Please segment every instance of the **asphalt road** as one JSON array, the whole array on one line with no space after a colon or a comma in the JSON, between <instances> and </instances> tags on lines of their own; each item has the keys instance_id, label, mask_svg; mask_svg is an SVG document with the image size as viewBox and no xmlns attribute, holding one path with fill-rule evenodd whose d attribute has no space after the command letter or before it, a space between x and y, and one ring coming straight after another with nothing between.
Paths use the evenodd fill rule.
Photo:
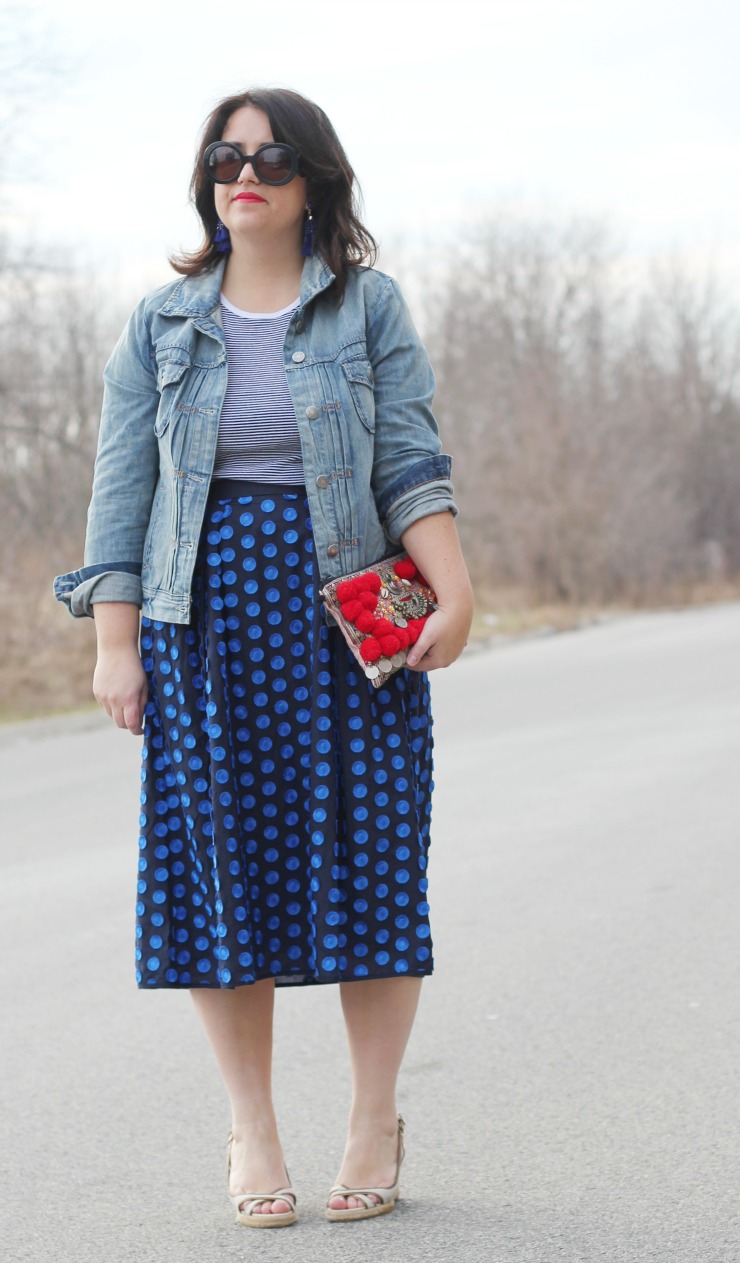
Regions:
<instances>
[{"instance_id":1,"label":"asphalt road","mask_svg":"<svg viewBox=\"0 0 740 1263\"><path fill-rule=\"evenodd\" d=\"M330 1263L658 1261L664 1263L736 1263L740 1258L740 992L738 971L740 858L740 603L679 612L629 616L581 631L513 643L467 656L434 679L437 787L430 864L430 899L438 970L426 981L398 1098L408 1126L401 1201L392 1216L359 1224L328 1224L321 1211L340 1158L349 1084L336 987L306 988L277 994L275 1090L287 1161L298 1192L301 1221L292 1229L257 1233L234 1224L225 1194L226 1101L187 994L136 992L132 959L140 739L118 731L98 712L0 729L0 928L4 966L0 1256L37 1263L215 1263L251 1259Z\"/></svg>"}]
</instances>

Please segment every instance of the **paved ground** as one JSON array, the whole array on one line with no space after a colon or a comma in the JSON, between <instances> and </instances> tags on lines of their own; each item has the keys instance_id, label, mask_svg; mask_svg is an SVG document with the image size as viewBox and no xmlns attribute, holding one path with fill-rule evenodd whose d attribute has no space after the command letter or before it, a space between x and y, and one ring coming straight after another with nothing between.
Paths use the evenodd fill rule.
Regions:
<instances>
[{"instance_id":1,"label":"paved ground","mask_svg":"<svg viewBox=\"0 0 740 1263\"><path fill-rule=\"evenodd\" d=\"M740 605L630 617L578 632L515 643L469 657L434 677L437 785L430 874L437 971L425 986L399 1095L409 1141L400 1205L389 1218L353 1225L324 1222L321 1206L340 1159L348 1081L335 987L305 989L278 995L276 1090L289 1169L300 1194L301 1223L288 1231L253 1232L232 1223L224 1189L225 1100L186 994L138 994L131 977L139 741L94 712L0 731L1 880L0 917L4 978L2 1254L10 1262L99 1263L212 1263L250 1258L303 1263L415 1263L433 1261L736 1263L740 1256L739 897Z\"/></svg>"}]
</instances>

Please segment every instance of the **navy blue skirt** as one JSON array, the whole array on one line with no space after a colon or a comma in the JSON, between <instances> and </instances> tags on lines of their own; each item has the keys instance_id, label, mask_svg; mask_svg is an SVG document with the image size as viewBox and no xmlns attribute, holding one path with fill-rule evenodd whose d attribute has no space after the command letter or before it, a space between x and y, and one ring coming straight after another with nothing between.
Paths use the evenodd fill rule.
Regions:
<instances>
[{"instance_id":1,"label":"navy blue skirt","mask_svg":"<svg viewBox=\"0 0 740 1263\"><path fill-rule=\"evenodd\" d=\"M279 986L431 974L433 965L427 896L427 867L432 788L432 719L427 675L402 669L379 691L365 678L337 629L326 626L319 594L306 489L214 482L211 487L193 575L191 623L182 626L142 617L141 656L150 689L144 723L135 971L139 987L233 987L272 977Z\"/></svg>"}]
</instances>

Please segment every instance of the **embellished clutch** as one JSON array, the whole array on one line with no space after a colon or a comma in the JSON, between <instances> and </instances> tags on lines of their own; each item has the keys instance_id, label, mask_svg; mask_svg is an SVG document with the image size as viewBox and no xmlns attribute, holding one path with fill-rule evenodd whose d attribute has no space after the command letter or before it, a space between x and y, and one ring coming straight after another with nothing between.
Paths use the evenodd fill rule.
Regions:
<instances>
[{"instance_id":1,"label":"embellished clutch","mask_svg":"<svg viewBox=\"0 0 740 1263\"><path fill-rule=\"evenodd\" d=\"M377 689L397 670L405 664L409 646L417 640L427 618L438 607L435 594L406 553L402 552L387 558L365 569L330 581L320 590L325 606L336 622L354 656L368 679Z\"/></svg>"}]
</instances>

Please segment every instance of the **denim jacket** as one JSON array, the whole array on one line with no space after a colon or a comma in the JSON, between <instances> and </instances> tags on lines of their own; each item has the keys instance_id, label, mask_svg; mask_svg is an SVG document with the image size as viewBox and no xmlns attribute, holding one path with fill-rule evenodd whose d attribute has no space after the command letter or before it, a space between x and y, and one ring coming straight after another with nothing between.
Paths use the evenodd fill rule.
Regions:
<instances>
[{"instance_id":1,"label":"denim jacket","mask_svg":"<svg viewBox=\"0 0 740 1263\"><path fill-rule=\"evenodd\" d=\"M106 366L104 398L82 568L54 578L54 592L74 616L92 616L95 602L132 602L151 618L178 623L190 622L191 584L215 456L219 420L227 383L227 355L220 311L223 263L202 276L178 279L149 293L136 307ZM320 582L359 569L397 551L402 533L418 518L447 510L457 514L450 481L451 457L441 454L437 426L430 407L434 385L432 369L396 282L376 269L351 268L343 303L338 308L329 291L335 276L318 256L305 260L299 302L285 335L284 356L288 385L297 417Z\"/></svg>"}]
</instances>

